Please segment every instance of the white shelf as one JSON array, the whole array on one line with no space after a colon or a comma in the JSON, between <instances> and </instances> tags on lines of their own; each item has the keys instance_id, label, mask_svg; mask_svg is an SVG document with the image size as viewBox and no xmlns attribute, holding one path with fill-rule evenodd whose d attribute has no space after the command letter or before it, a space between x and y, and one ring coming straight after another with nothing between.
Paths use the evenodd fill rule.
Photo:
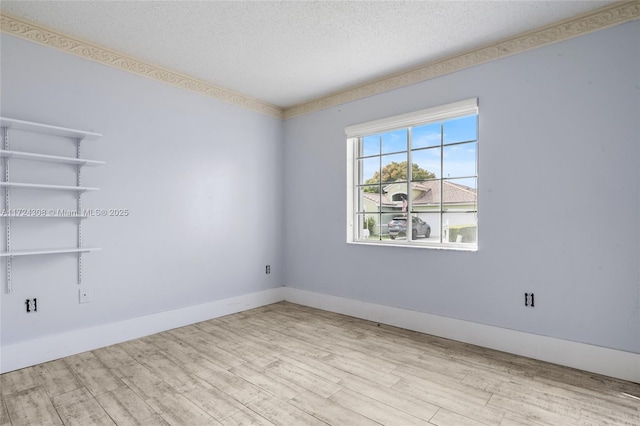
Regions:
<instances>
[{"instance_id":1,"label":"white shelf","mask_svg":"<svg viewBox=\"0 0 640 426\"><path fill-rule=\"evenodd\" d=\"M0 157L5 157L13 159L20 159L61 163L71 164L83 166L98 166L106 164L104 161L91 160L68 157L48 155L26 152L6 150L0 150Z\"/></svg>"},{"instance_id":2,"label":"white shelf","mask_svg":"<svg viewBox=\"0 0 640 426\"><path fill-rule=\"evenodd\" d=\"M37 184L24 183L12 182L0 182L0 187L2 187L32 189L58 190L69 191L83 192L90 191L96 191L100 188L90 187L68 186L57 185Z\"/></svg>"},{"instance_id":3,"label":"white shelf","mask_svg":"<svg viewBox=\"0 0 640 426\"><path fill-rule=\"evenodd\" d=\"M9 252L0 252L0 257L13 257L18 256L41 255L53 254L74 253L80 253L96 251L101 250L101 248L67 248L65 249L41 249L21 250Z\"/></svg>"},{"instance_id":4,"label":"white shelf","mask_svg":"<svg viewBox=\"0 0 640 426\"><path fill-rule=\"evenodd\" d=\"M46 134L73 138L85 140L95 140L101 137L101 134L74 129L60 127L26 121L8 118L0 117L0 127L7 127L12 129L29 131Z\"/></svg>"}]
</instances>

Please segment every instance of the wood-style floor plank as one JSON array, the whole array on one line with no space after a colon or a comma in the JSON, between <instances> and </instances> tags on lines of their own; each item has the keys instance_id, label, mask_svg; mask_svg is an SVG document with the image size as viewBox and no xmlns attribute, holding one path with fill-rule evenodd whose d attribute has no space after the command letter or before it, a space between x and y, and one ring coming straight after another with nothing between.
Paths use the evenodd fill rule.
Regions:
<instances>
[{"instance_id":1,"label":"wood-style floor plank","mask_svg":"<svg viewBox=\"0 0 640 426\"><path fill-rule=\"evenodd\" d=\"M0 426L5 426L10 425L10 421L9 417L4 400L4 397L3 397L0 392Z\"/></svg>"},{"instance_id":2,"label":"wood-style floor plank","mask_svg":"<svg viewBox=\"0 0 640 426\"><path fill-rule=\"evenodd\" d=\"M66 358L65 362L68 367L90 392L95 395L122 387L122 381L91 352L86 352Z\"/></svg>"},{"instance_id":3,"label":"wood-style floor plank","mask_svg":"<svg viewBox=\"0 0 640 426\"><path fill-rule=\"evenodd\" d=\"M77 378L65 362L61 360L57 360L39 365L34 368L38 375L37 379L50 398L59 395L60 395L79 389L83 387L82 383Z\"/></svg>"},{"instance_id":4,"label":"wood-style floor plank","mask_svg":"<svg viewBox=\"0 0 640 426\"><path fill-rule=\"evenodd\" d=\"M487 405L489 407L501 410L514 415L526 418L528 421L551 426L554 425L562 425L573 426L579 424L579 420L559 414L549 410L523 402L518 396L514 395L515 399L494 394Z\"/></svg>"},{"instance_id":5,"label":"wood-style floor plank","mask_svg":"<svg viewBox=\"0 0 640 426\"><path fill-rule=\"evenodd\" d=\"M267 370L281 377L281 378L289 380L308 391L313 392L323 397L327 397L341 389L339 385L307 371L282 361L278 361L268 366Z\"/></svg>"},{"instance_id":6,"label":"wood-style floor plank","mask_svg":"<svg viewBox=\"0 0 640 426\"><path fill-rule=\"evenodd\" d=\"M461 391L443 387L440 383L431 382L418 378L404 378L392 387L401 392L450 411L486 424L499 424L504 416L504 412L498 406L497 408L485 406L491 394L484 394L476 395L472 394L468 397Z\"/></svg>"},{"instance_id":7,"label":"wood-style floor plank","mask_svg":"<svg viewBox=\"0 0 640 426\"><path fill-rule=\"evenodd\" d=\"M152 407L158 414L170 424L175 425L192 425L196 426L221 424L201 409L192 402L185 396L176 392L166 392L146 401L148 405Z\"/></svg>"},{"instance_id":8,"label":"wood-style floor plank","mask_svg":"<svg viewBox=\"0 0 640 426\"><path fill-rule=\"evenodd\" d=\"M221 420L221 423L226 426L272 426L276 425L268 420L257 413L247 408L247 409L240 411L236 413L231 416Z\"/></svg>"},{"instance_id":9,"label":"wood-style floor plank","mask_svg":"<svg viewBox=\"0 0 640 426\"><path fill-rule=\"evenodd\" d=\"M140 364L136 364L128 366L122 365L113 373L117 374L122 382L144 400L159 396L167 392L174 392L175 390L156 376L151 373L147 368Z\"/></svg>"},{"instance_id":10,"label":"wood-style floor plank","mask_svg":"<svg viewBox=\"0 0 640 426\"><path fill-rule=\"evenodd\" d=\"M197 385L185 390L183 393L188 399L216 420L220 421L235 414L239 411L245 410L245 406L228 394L213 386L198 377L194 376L197 381Z\"/></svg>"},{"instance_id":11,"label":"wood-style floor plank","mask_svg":"<svg viewBox=\"0 0 640 426\"><path fill-rule=\"evenodd\" d=\"M583 405L577 397L572 398L568 396L537 389L535 385L531 384L526 385L509 381L500 383L499 385L489 386L486 391L514 400L519 401L527 405L541 408L547 411L555 413L576 420L580 419L580 412Z\"/></svg>"},{"instance_id":12,"label":"wood-style floor plank","mask_svg":"<svg viewBox=\"0 0 640 426\"><path fill-rule=\"evenodd\" d=\"M4 396L12 394L32 388L37 387L39 384L35 367L29 367L0 375L0 393Z\"/></svg>"},{"instance_id":13,"label":"wood-style floor plank","mask_svg":"<svg viewBox=\"0 0 640 426\"><path fill-rule=\"evenodd\" d=\"M206 363L202 364L189 364L185 366L192 374L210 385L215 387L223 391L242 403L246 404L254 399L263 392L260 388L227 370L221 368L215 364L211 363Z\"/></svg>"},{"instance_id":14,"label":"wood-style floor plank","mask_svg":"<svg viewBox=\"0 0 640 426\"><path fill-rule=\"evenodd\" d=\"M485 426L485 424L464 416L455 413L441 408L431 420L430 423L437 426Z\"/></svg>"},{"instance_id":15,"label":"wood-style floor plank","mask_svg":"<svg viewBox=\"0 0 640 426\"><path fill-rule=\"evenodd\" d=\"M0 375L0 426L43 425L216 425L387 425L488 426L640 426L640 385L441 338L284 302L191 325Z\"/></svg>"},{"instance_id":16,"label":"wood-style floor plank","mask_svg":"<svg viewBox=\"0 0 640 426\"><path fill-rule=\"evenodd\" d=\"M62 425L63 423L52 402L41 387L34 387L4 396L5 401L11 424L15 426L50 425Z\"/></svg>"},{"instance_id":17,"label":"wood-style floor plank","mask_svg":"<svg viewBox=\"0 0 640 426\"><path fill-rule=\"evenodd\" d=\"M175 337L189 345L204 357L210 361L217 364L222 368L231 368L235 366L243 364L245 361L238 357L220 348L213 343L211 336L204 331L194 326L189 326L169 332Z\"/></svg>"},{"instance_id":18,"label":"wood-style floor plank","mask_svg":"<svg viewBox=\"0 0 640 426\"><path fill-rule=\"evenodd\" d=\"M584 410L581 411L581 425L586 426L611 426L615 425L620 426L636 426L640 425L640 413L628 414L630 413L622 413L607 407L596 411Z\"/></svg>"},{"instance_id":19,"label":"wood-style floor plank","mask_svg":"<svg viewBox=\"0 0 640 426\"><path fill-rule=\"evenodd\" d=\"M507 413L500 424L500 426L545 426L544 424L536 422L534 420Z\"/></svg>"},{"instance_id":20,"label":"wood-style floor plank","mask_svg":"<svg viewBox=\"0 0 640 426\"><path fill-rule=\"evenodd\" d=\"M290 400L289 403L321 420L326 423L334 425L378 425L381 424L367 417L341 405L333 401L323 397L311 391L308 391Z\"/></svg>"},{"instance_id":21,"label":"wood-style floor plank","mask_svg":"<svg viewBox=\"0 0 640 426\"><path fill-rule=\"evenodd\" d=\"M208 321L194 325L211 336L209 337L223 351L229 352L247 362L257 366L262 367L278 360L274 354L278 351L271 342L265 340L257 339L252 334L245 334L239 335L233 330L231 330L221 324Z\"/></svg>"},{"instance_id":22,"label":"wood-style floor plank","mask_svg":"<svg viewBox=\"0 0 640 426\"><path fill-rule=\"evenodd\" d=\"M376 399L348 390L341 390L328 397L329 400L341 406L349 409L381 424L429 425L429 422L414 416L394 407L378 401Z\"/></svg>"},{"instance_id":23,"label":"wood-style floor plank","mask_svg":"<svg viewBox=\"0 0 640 426\"><path fill-rule=\"evenodd\" d=\"M324 358L323 361L332 366L354 375L358 376L382 385L390 387L399 382L401 378L394 374L386 371L381 365L377 365L376 360L368 360L364 357L358 357L360 358L333 355Z\"/></svg>"},{"instance_id":24,"label":"wood-style floor plank","mask_svg":"<svg viewBox=\"0 0 640 426\"><path fill-rule=\"evenodd\" d=\"M411 396L356 376L351 375L338 382L342 387L390 406L398 409L413 416L426 421L430 420L440 407L420 400Z\"/></svg>"},{"instance_id":25,"label":"wood-style floor plank","mask_svg":"<svg viewBox=\"0 0 640 426\"><path fill-rule=\"evenodd\" d=\"M290 352L283 348L283 352L278 355L279 360L307 371L318 376L322 377L326 380L337 383L346 377L350 376L349 372L328 364L325 357L317 358L301 354Z\"/></svg>"},{"instance_id":26,"label":"wood-style floor plank","mask_svg":"<svg viewBox=\"0 0 640 426\"><path fill-rule=\"evenodd\" d=\"M155 413L134 391L127 387L101 393L95 397L97 401L108 415L112 418L115 423L119 425L143 426L153 424Z\"/></svg>"},{"instance_id":27,"label":"wood-style floor plank","mask_svg":"<svg viewBox=\"0 0 640 426\"><path fill-rule=\"evenodd\" d=\"M279 425L298 425L321 426L325 426L326 424L310 414L274 396L262 396L249 404L248 407L261 416L267 419L274 424Z\"/></svg>"},{"instance_id":28,"label":"wood-style floor plank","mask_svg":"<svg viewBox=\"0 0 640 426\"><path fill-rule=\"evenodd\" d=\"M53 400L54 405L65 425L82 426L90 425L111 426L115 424L102 407L85 387L61 395L55 396Z\"/></svg>"},{"instance_id":29,"label":"wood-style floor plank","mask_svg":"<svg viewBox=\"0 0 640 426\"><path fill-rule=\"evenodd\" d=\"M290 380L279 375L275 374L267 369L249 365L241 365L230 370L231 373L243 378L247 381L264 390L285 399L290 399L307 390L306 389Z\"/></svg>"}]
</instances>

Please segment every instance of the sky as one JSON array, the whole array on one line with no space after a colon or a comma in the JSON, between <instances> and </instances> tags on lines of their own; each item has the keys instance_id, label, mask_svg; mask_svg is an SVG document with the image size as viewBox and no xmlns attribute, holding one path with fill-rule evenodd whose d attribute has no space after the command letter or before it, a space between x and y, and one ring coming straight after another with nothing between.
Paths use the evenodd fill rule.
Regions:
<instances>
[{"instance_id":1,"label":"sky","mask_svg":"<svg viewBox=\"0 0 640 426\"><path fill-rule=\"evenodd\" d=\"M473 115L436 123L413 127L411 131L412 162L422 168L435 174L437 178L457 178L477 175L477 116ZM367 136L363 138L362 157L376 156L360 160L363 173L363 182L372 177L374 173L392 162L407 161L408 129L401 129L385 133ZM464 185L475 187L475 179L465 179L456 182Z\"/></svg>"}]
</instances>

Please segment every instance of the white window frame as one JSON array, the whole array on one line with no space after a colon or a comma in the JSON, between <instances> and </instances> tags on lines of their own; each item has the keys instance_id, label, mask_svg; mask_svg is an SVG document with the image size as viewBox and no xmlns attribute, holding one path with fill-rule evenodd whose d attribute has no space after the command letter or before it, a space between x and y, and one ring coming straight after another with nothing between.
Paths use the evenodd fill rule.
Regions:
<instances>
[{"instance_id":1,"label":"white window frame","mask_svg":"<svg viewBox=\"0 0 640 426\"><path fill-rule=\"evenodd\" d=\"M418 111L349 126L345 128L347 140L347 243L382 246L393 246L471 251L478 251L478 242L467 244L443 242L431 242L415 241L410 238L403 240L381 240L359 239L358 236L356 206L358 206L358 192L356 188L359 183L358 169L356 165L358 142L362 137L395 130L434 123L471 115L478 115L478 98L471 98L465 100L438 106ZM478 158L478 151L476 151L476 170L479 169ZM411 229L411 221L407 220L408 234ZM412 164L408 155L408 164ZM410 176L407 182L410 186ZM409 146L408 153L412 152Z\"/></svg>"}]
</instances>

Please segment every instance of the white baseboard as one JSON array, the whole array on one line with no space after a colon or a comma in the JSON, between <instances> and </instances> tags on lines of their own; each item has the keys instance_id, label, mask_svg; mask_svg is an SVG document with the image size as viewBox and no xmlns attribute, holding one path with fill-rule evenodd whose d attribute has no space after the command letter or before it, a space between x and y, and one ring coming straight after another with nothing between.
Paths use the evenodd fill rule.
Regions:
<instances>
[{"instance_id":1,"label":"white baseboard","mask_svg":"<svg viewBox=\"0 0 640 426\"><path fill-rule=\"evenodd\" d=\"M0 373L7 372L91 350L206 320L251 309L285 300L290 302L438 336L588 371L633 382L640 383L640 354L606 348L461 320L333 296L287 287L277 288L132 319L68 332L12 344L0 348Z\"/></svg>"},{"instance_id":2,"label":"white baseboard","mask_svg":"<svg viewBox=\"0 0 640 426\"><path fill-rule=\"evenodd\" d=\"M132 319L63 333L11 344L0 348L0 373L7 372L118 343L206 320L282 301L284 286L272 289L169 311Z\"/></svg>"},{"instance_id":3,"label":"white baseboard","mask_svg":"<svg viewBox=\"0 0 640 426\"><path fill-rule=\"evenodd\" d=\"M628 352L575 342L487 325L461 320L333 296L288 287L284 287L284 299L290 302L424 333L532 358L625 380L640 383L640 354Z\"/></svg>"}]
</instances>

